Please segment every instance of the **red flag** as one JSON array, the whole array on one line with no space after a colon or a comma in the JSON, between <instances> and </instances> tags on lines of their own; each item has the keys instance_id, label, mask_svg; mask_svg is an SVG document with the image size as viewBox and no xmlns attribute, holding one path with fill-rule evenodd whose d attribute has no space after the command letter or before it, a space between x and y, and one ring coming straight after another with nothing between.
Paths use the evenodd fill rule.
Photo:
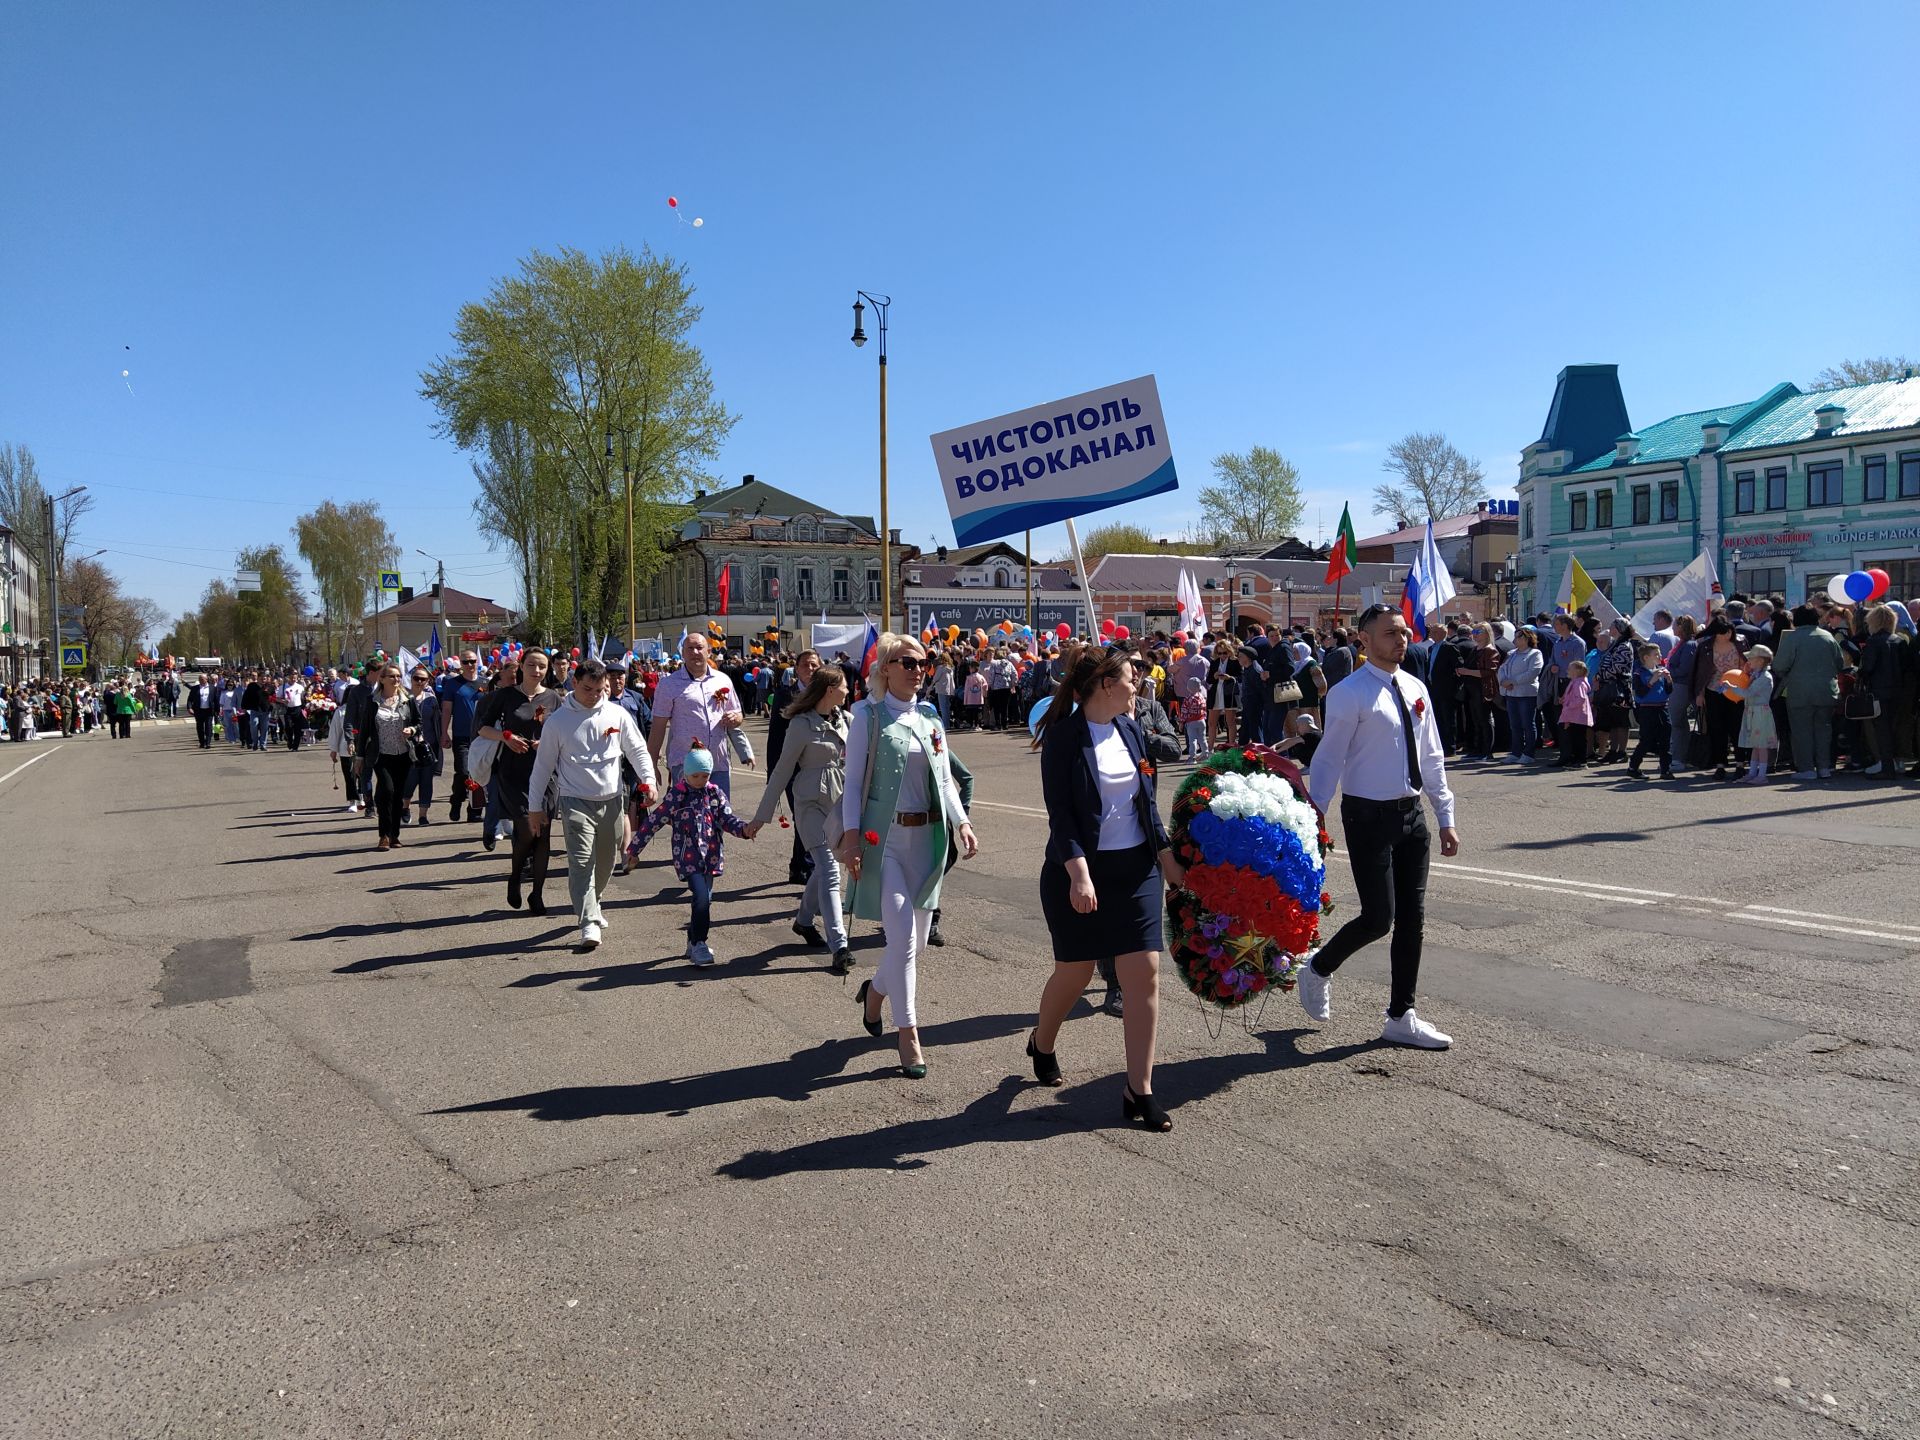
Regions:
<instances>
[{"instance_id":1,"label":"red flag","mask_svg":"<svg viewBox=\"0 0 1920 1440\"><path fill-rule=\"evenodd\" d=\"M717 585L719 602L718 613L723 616L728 613L730 596L730 563L723 566Z\"/></svg>"},{"instance_id":2,"label":"red flag","mask_svg":"<svg viewBox=\"0 0 1920 1440\"><path fill-rule=\"evenodd\" d=\"M1326 583L1337 583L1354 569L1357 551L1357 542L1352 525L1348 506L1343 503L1343 512L1329 560L1325 579Z\"/></svg>"}]
</instances>

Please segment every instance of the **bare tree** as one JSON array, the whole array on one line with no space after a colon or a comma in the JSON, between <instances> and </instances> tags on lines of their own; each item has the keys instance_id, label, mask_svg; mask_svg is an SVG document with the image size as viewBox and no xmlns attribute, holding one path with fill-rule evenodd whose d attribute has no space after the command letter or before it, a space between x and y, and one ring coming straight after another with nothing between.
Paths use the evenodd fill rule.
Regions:
<instances>
[{"instance_id":1,"label":"bare tree","mask_svg":"<svg viewBox=\"0 0 1920 1440\"><path fill-rule=\"evenodd\" d=\"M0 442L0 523L16 532L22 543L44 563L47 545L43 506L50 492L39 476L36 459L28 446ZM93 497L86 493L68 496L56 504L55 527L60 552L64 555L80 519L92 508Z\"/></svg>"},{"instance_id":2,"label":"bare tree","mask_svg":"<svg viewBox=\"0 0 1920 1440\"><path fill-rule=\"evenodd\" d=\"M1304 509L1297 468L1275 449L1256 445L1244 454L1224 453L1212 460L1216 483L1200 488L1201 524L1218 544L1241 545L1282 538L1294 533Z\"/></svg>"},{"instance_id":3,"label":"bare tree","mask_svg":"<svg viewBox=\"0 0 1920 1440\"><path fill-rule=\"evenodd\" d=\"M1464 455L1439 432L1409 434L1390 446L1382 468L1400 479L1379 484L1373 493L1374 510L1391 515L1399 528L1467 513L1485 493L1485 473L1479 462Z\"/></svg>"},{"instance_id":4,"label":"bare tree","mask_svg":"<svg viewBox=\"0 0 1920 1440\"><path fill-rule=\"evenodd\" d=\"M1900 379L1911 373L1920 373L1920 368L1903 356L1843 361L1820 372L1814 378L1809 388L1814 390Z\"/></svg>"}]
</instances>

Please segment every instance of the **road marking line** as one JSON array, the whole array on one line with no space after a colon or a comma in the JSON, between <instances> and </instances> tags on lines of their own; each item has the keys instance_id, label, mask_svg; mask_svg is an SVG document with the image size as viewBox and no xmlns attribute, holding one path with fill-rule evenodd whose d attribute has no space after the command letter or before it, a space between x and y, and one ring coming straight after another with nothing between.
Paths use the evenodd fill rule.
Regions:
<instances>
[{"instance_id":1,"label":"road marking line","mask_svg":"<svg viewBox=\"0 0 1920 1440\"><path fill-rule=\"evenodd\" d=\"M1460 874L1458 878L1476 883L1486 884L1502 888L1514 888L1552 894L1569 895L1611 903L1622 903L1642 906L1660 903L1653 899L1627 894L1602 894L1563 884L1551 885L1493 878L1477 874ZM1452 870L1456 867L1436 866L1435 869Z\"/></svg>"},{"instance_id":2,"label":"road marking line","mask_svg":"<svg viewBox=\"0 0 1920 1440\"><path fill-rule=\"evenodd\" d=\"M972 808L985 808L1031 815L1044 816L1048 814L1047 810L995 802L976 800Z\"/></svg>"},{"instance_id":3,"label":"road marking line","mask_svg":"<svg viewBox=\"0 0 1920 1440\"><path fill-rule=\"evenodd\" d=\"M1838 926L1786 919L1776 915L1753 914L1741 912L1728 917L1736 921L1743 920L1817 931L1849 937L1891 940L1913 947L1920 947L1920 936L1909 934L1897 934L1861 929L1856 926Z\"/></svg>"},{"instance_id":4,"label":"road marking line","mask_svg":"<svg viewBox=\"0 0 1920 1440\"><path fill-rule=\"evenodd\" d=\"M1556 877L1527 872L1512 872L1453 863L1449 864L1436 863L1433 868L1450 871L1467 872L1475 875L1498 876L1537 883L1543 880L1554 880L1560 884L1591 891L1613 892L1656 899L1677 899L1676 894L1639 887L1629 887L1582 881L1558 881Z\"/></svg>"},{"instance_id":5,"label":"road marking line","mask_svg":"<svg viewBox=\"0 0 1920 1440\"><path fill-rule=\"evenodd\" d=\"M14 769L0 776L0 783L3 783L61 748L64 741L49 747Z\"/></svg>"},{"instance_id":6,"label":"road marking line","mask_svg":"<svg viewBox=\"0 0 1920 1440\"><path fill-rule=\"evenodd\" d=\"M1834 921L1845 921L1846 917L1841 917L1818 912L1804 912L1796 910L1754 904L1743 906L1744 910L1770 916L1794 916L1809 920ZM1890 930L1910 932L1920 940L1920 927L1903 925L1897 922L1873 921L1874 924L1883 926Z\"/></svg>"}]
</instances>

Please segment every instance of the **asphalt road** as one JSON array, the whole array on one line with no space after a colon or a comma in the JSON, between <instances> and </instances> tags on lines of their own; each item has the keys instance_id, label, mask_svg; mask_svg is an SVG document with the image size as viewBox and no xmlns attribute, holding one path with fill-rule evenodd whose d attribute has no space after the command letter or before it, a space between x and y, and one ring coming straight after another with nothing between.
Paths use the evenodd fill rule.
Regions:
<instances>
[{"instance_id":1,"label":"asphalt road","mask_svg":"<svg viewBox=\"0 0 1920 1440\"><path fill-rule=\"evenodd\" d=\"M685 966L678 885L654 857L616 887L607 945L583 957L565 920L504 910L504 853L482 853L474 826L437 823L380 855L369 822L341 815L323 754L197 752L187 724L0 751L0 1067L0 1436L1807 1436L1920 1434L1916 1018L1920 804L1911 785L1649 790L1610 774L1458 773L1466 850L1434 873L1421 1011L1457 1037L1445 1055L1378 1047L1384 946L1344 969L1324 1028L1286 997L1220 1031L1169 975L1156 1088L1176 1119L1165 1137L1119 1127L1120 1025L1089 1010L1063 1032L1064 1091L1033 1086L1021 1050L1048 960L1035 889L1043 834L1035 762L1011 736L956 737L979 776L981 854L951 881L946 946L921 971L930 1078L898 1078L891 1044L864 1037L847 987L791 936L783 833L731 844L710 972Z\"/></svg>"}]
</instances>

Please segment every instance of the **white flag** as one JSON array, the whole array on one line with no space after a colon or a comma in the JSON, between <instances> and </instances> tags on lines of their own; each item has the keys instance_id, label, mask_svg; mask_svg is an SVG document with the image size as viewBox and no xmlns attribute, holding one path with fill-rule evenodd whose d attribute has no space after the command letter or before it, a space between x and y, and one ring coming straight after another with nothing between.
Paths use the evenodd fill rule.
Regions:
<instances>
[{"instance_id":1,"label":"white flag","mask_svg":"<svg viewBox=\"0 0 1920 1440\"><path fill-rule=\"evenodd\" d=\"M420 661L407 647L401 646L398 652L398 662L404 675L410 676L414 668L419 665Z\"/></svg>"},{"instance_id":2,"label":"white flag","mask_svg":"<svg viewBox=\"0 0 1920 1440\"><path fill-rule=\"evenodd\" d=\"M1442 610L1456 598L1457 592L1447 568L1439 552L1433 531L1433 521L1429 518L1423 543L1414 561L1413 569L1422 606L1422 615L1430 615Z\"/></svg>"},{"instance_id":3,"label":"white flag","mask_svg":"<svg viewBox=\"0 0 1920 1440\"><path fill-rule=\"evenodd\" d=\"M1207 623L1204 598L1197 583L1184 566L1180 571L1176 597L1179 611L1180 627L1196 640L1207 630Z\"/></svg>"},{"instance_id":4,"label":"white flag","mask_svg":"<svg viewBox=\"0 0 1920 1440\"><path fill-rule=\"evenodd\" d=\"M1718 592L1719 584L1710 555L1704 550L1630 618L1637 635L1648 636L1656 629L1652 618L1656 611L1665 611L1676 618L1687 614L1704 623L1710 617L1712 597Z\"/></svg>"}]
</instances>

